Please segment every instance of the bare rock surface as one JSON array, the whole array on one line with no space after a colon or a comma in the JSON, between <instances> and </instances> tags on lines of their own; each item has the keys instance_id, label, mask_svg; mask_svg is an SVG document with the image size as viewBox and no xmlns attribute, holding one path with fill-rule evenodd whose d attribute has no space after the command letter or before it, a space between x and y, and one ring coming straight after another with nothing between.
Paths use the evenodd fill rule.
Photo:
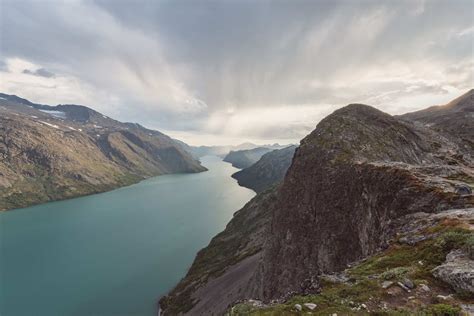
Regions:
<instances>
[{"instance_id":1,"label":"bare rock surface","mask_svg":"<svg viewBox=\"0 0 474 316\"><path fill-rule=\"evenodd\" d=\"M471 260L466 253L461 250L454 250L447 255L445 263L437 267L433 271L433 275L438 278L449 284L454 288L460 290L467 291L474 294L474 260Z\"/></svg>"}]
</instances>

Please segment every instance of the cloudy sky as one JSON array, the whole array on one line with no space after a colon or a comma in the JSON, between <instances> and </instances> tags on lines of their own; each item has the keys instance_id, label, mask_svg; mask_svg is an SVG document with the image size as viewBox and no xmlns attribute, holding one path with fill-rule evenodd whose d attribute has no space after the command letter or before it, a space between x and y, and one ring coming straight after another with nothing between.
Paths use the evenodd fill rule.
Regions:
<instances>
[{"instance_id":1,"label":"cloudy sky","mask_svg":"<svg viewBox=\"0 0 474 316\"><path fill-rule=\"evenodd\" d=\"M370 1L354 0L335 1L323 0L241 0L176 0L172 1L90 0L52 1L0 0L0 92L16 94L35 102L48 104L71 103L87 105L105 114L121 120L138 122L148 127L155 128L193 144L233 144L248 141L259 143L277 142L286 143L297 142L315 127L319 120L339 107L356 102L369 104L394 115L448 101L474 87L474 2L470 0L431 1L413 0Z\"/></svg>"}]
</instances>

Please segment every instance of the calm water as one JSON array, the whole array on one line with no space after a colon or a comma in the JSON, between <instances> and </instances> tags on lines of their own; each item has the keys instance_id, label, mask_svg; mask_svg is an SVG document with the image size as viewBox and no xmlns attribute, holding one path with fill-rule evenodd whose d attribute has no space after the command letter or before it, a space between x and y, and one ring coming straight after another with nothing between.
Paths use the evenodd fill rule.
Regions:
<instances>
[{"instance_id":1,"label":"calm water","mask_svg":"<svg viewBox=\"0 0 474 316\"><path fill-rule=\"evenodd\" d=\"M253 192L239 186L230 176L237 169L215 157L204 157L201 162L211 171L197 174L170 175L153 178L132 186L101 194L64 201L50 203L23 209L0 213L0 316L29 315L61 316L78 315L155 315L157 298L174 286L185 273L197 251L208 243L211 237L223 229L234 213L254 196Z\"/></svg>"}]
</instances>

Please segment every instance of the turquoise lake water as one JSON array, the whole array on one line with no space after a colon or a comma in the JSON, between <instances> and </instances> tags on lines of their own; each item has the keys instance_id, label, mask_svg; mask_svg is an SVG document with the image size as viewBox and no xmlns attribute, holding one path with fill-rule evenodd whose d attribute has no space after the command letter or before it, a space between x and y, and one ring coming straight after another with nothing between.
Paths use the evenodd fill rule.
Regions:
<instances>
[{"instance_id":1,"label":"turquoise lake water","mask_svg":"<svg viewBox=\"0 0 474 316\"><path fill-rule=\"evenodd\" d=\"M213 236L224 229L233 214L255 195L252 191L239 186L230 176L238 170L216 157L203 157L202 162L210 171L197 174L166 175L149 179L137 184L105 193L0 213L0 316L38 315L42 316L135 315L156 315L157 299L173 287L185 274L199 249L207 245Z\"/></svg>"}]
</instances>

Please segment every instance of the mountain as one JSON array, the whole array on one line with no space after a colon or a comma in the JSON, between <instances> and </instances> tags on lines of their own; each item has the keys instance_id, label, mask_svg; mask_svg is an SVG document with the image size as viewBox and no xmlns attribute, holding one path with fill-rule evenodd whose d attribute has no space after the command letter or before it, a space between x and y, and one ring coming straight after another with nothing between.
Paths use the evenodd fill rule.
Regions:
<instances>
[{"instance_id":1,"label":"mountain","mask_svg":"<svg viewBox=\"0 0 474 316\"><path fill-rule=\"evenodd\" d=\"M233 174L232 177L236 179L240 185L251 189L258 193L263 191L280 182L284 177L291 164L294 153L297 147L296 144L288 147L271 151L265 154L254 164Z\"/></svg>"},{"instance_id":2,"label":"mountain","mask_svg":"<svg viewBox=\"0 0 474 316\"><path fill-rule=\"evenodd\" d=\"M253 149L243 150L231 151L225 156L224 161L231 163L234 167L242 169L249 167L255 163L265 154L273 150L265 147L258 147Z\"/></svg>"},{"instance_id":3,"label":"mountain","mask_svg":"<svg viewBox=\"0 0 474 316\"><path fill-rule=\"evenodd\" d=\"M227 145L229 146L190 146L190 152L197 158L199 158L208 155L213 155L221 157L225 157L227 155L232 151L237 151L254 149L260 147L272 149L280 149L286 147L277 143L273 144L262 145L258 145L251 143L247 142L237 145L233 146Z\"/></svg>"},{"instance_id":4,"label":"mountain","mask_svg":"<svg viewBox=\"0 0 474 316\"><path fill-rule=\"evenodd\" d=\"M471 127L474 119L474 110L472 106L474 99L474 89L471 89L469 92L457 98L446 105L434 106L424 110L405 114L400 116L400 118L411 121L415 121L433 129L445 137L448 137L459 145L461 151L468 153L474 151L474 131Z\"/></svg>"},{"instance_id":5,"label":"mountain","mask_svg":"<svg viewBox=\"0 0 474 316\"><path fill-rule=\"evenodd\" d=\"M439 131L418 121L391 116L367 105L351 104L334 112L319 123L314 131L302 140L294 155L292 163L281 185L260 193L238 212L223 231L211 240L210 244L199 252L188 273L171 292L159 301L165 315L185 314L190 315L220 315L229 310L231 315L269 313L294 313L315 308L323 314L365 313L369 307L379 313L395 312L401 308L407 313L431 313L422 309L436 301L427 293L451 297L450 305L434 305L428 308L449 312L464 302L469 295L452 297L455 289L470 289L469 280L474 262L465 253L474 246L474 217L472 188L474 184L473 151L452 140L466 128L474 130L474 120L466 119L466 124ZM471 92L461 98L467 100L467 117L474 106ZM431 273L440 270L445 273Z\"/></svg>"},{"instance_id":6,"label":"mountain","mask_svg":"<svg viewBox=\"0 0 474 316\"><path fill-rule=\"evenodd\" d=\"M119 122L87 107L79 105L65 105L51 106L36 104L16 96L0 94L0 210L12 209L39 203L105 191L137 182L148 177L170 173L195 172L207 170L178 144L169 137L157 131L147 129L137 124Z\"/></svg>"}]
</instances>

